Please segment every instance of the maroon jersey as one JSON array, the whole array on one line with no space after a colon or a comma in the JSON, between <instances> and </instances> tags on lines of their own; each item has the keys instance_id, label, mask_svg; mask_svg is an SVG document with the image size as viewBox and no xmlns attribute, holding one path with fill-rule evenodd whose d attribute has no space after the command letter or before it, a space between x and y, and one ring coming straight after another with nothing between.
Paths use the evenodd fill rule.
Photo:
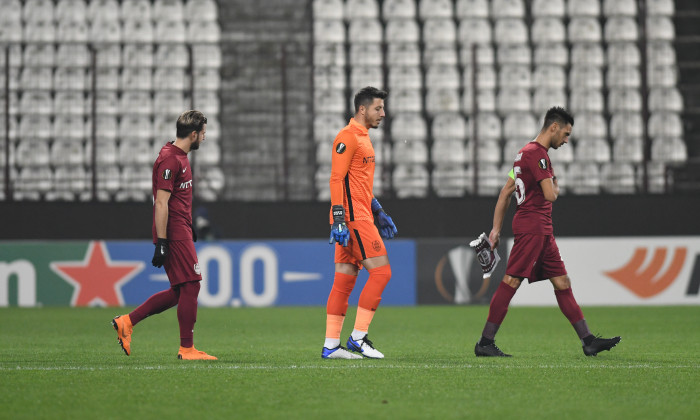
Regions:
<instances>
[{"instance_id":1,"label":"maroon jersey","mask_svg":"<svg viewBox=\"0 0 700 420\"><path fill-rule=\"evenodd\" d=\"M551 215L552 209L552 203L546 200L540 185L540 181L554 176L549 157L546 148L533 140L520 150L513 165L515 180L515 192L517 203L517 210L512 223L513 234L532 233L549 235L553 234Z\"/></svg>"},{"instance_id":2,"label":"maroon jersey","mask_svg":"<svg viewBox=\"0 0 700 420\"><path fill-rule=\"evenodd\" d=\"M168 240L192 240L192 182L193 177L189 161L186 153L172 143L167 143L161 150L153 166L152 183L153 200L155 201L157 190L161 189L172 193L168 202L168 211L167 236ZM155 207L154 205L152 235L155 244L157 237L155 222Z\"/></svg>"}]
</instances>

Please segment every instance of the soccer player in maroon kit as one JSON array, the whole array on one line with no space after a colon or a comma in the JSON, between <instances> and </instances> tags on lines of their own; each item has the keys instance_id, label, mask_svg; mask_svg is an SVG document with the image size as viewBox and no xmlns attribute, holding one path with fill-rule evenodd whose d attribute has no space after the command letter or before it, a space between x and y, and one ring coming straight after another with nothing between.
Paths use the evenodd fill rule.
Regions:
<instances>
[{"instance_id":1,"label":"soccer player in maroon kit","mask_svg":"<svg viewBox=\"0 0 700 420\"><path fill-rule=\"evenodd\" d=\"M589 330L582 312L573 295L570 281L554 237L551 218L552 204L558 197L559 187L548 154L550 148L556 149L567 143L574 123L573 117L563 108L553 107L547 111L542 129L536 138L520 150L515 159L513 167L517 210L512 223L514 242L507 264L506 273L491 301L488 318L480 340L475 347L475 356L511 356L502 352L495 344L495 335L506 315L510 301L525 278L531 283L549 278L554 287L556 299L561 310L572 325L582 342L584 355L595 356L598 352L612 349L620 340L620 336L608 339L594 336ZM493 250L498 245L502 222L512 194L501 192L494 213L494 224L489 236ZM508 182L504 190L509 188Z\"/></svg>"},{"instance_id":2,"label":"soccer player in maroon kit","mask_svg":"<svg viewBox=\"0 0 700 420\"><path fill-rule=\"evenodd\" d=\"M176 305L180 332L180 346L177 359L192 360L217 360L217 358L201 351L196 350L193 344L193 329L196 321L198 296L200 289L201 273L194 246L196 235L192 227L192 218L193 176L187 155L191 150L197 150L205 138L207 119L200 111L189 110L181 114L176 123L176 141L164 144L153 166L152 187L154 204L152 233L155 250L152 263L155 267L164 267L171 285L169 289L155 294L129 314L115 317L111 323L118 334L118 340L127 357L131 352L132 327L148 316L160 313Z\"/></svg>"}]
</instances>

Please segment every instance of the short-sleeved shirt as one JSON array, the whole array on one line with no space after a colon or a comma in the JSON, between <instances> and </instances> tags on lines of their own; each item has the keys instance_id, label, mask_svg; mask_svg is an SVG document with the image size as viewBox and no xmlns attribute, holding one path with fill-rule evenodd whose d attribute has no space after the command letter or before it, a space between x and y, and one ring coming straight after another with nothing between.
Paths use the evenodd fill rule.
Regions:
<instances>
[{"instance_id":1,"label":"short-sleeved shirt","mask_svg":"<svg viewBox=\"0 0 700 420\"><path fill-rule=\"evenodd\" d=\"M517 210L512 222L513 234L528 233L551 235L553 231L551 215L552 211L552 203L545 199L540 183L543 179L552 178L554 174L546 148L533 140L520 150L515 160L513 167L515 178L515 193L517 204Z\"/></svg>"},{"instance_id":2,"label":"short-sleeved shirt","mask_svg":"<svg viewBox=\"0 0 700 420\"><path fill-rule=\"evenodd\" d=\"M331 174L330 181L331 205L344 205L347 221L364 220L373 220L373 215L371 209L371 203L373 196L373 184L375 164L375 153L369 136L368 129L352 118L347 126L342 129L336 137L333 144ZM333 218L331 212L330 219L332 224Z\"/></svg>"},{"instance_id":3,"label":"short-sleeved shirt","mask_svg":"<svg viewBox=\"0 0 700 420\"><path fill-rule=\"evenodd\" d=\"M167 236L169 240L192 240L192 215L193 177L187 153L172 143L167 143L161 150L153 166L152 183L153 200L155 201L157 190L164 190L172 193L168 202L168 211ZM152 234L154 243L157 239L155 220L155 207L154 205Z\"/></svg>"}]
</instances>

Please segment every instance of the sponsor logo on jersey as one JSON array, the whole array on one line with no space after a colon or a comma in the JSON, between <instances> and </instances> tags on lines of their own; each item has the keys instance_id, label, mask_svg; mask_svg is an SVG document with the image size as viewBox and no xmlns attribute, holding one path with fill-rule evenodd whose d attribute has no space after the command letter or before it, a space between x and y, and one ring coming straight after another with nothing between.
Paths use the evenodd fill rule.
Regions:
<instances>
[{"instance_id":1,"label":"sponsor logo on jersey","mask_svg":"<svg viewBox=\"0 0 700 420\"><path fill-rule=\"evenodd\" d=\"M201 271L199 263L198 262L194 264L194 270L195 274L200 275L201 273Z\"/></svg>"},{"instance_id":2,"label":"sponsor logo on jersey","mask_svg":"<svg viewBox=\"0 0 700 420\"><path fill-rule=\"evenodd\" d=\"M186 167L182 169L182 173L184 174L186 172L187 168Z\"/></svg>"},{"instance_id":3,"label":"sponsor logo on jersey","mask_svg":"<svg viewBox=\"0 0 700 420\"><path fill-rule=\"evenodd\" d=\"M336 153L341 154L345 152L346 150L346 145L342 142L338 144L335 149Z\"/></svg>"},{"instance_id":4,"label":"sponsor logo on jersey","mask_svg":"<svg viewBox=\"0 0 700 420\"><path fill-rule=\"evenodd\" d=\"M181 183L179 188L182 189L187 189L192 187L192 180L190 180L183 183Z\"/></svg>"},{"instance_id":5,"label":"sponsor logo on jersey","mask_svg":"<svg viewBox=\"0 0 700 420\"><path fill-rule=\"evenodd\" d=\"M168 180L172 178L172 173L170 169L165 169L162 174L163 179Z\"/></svg>"},{"instance_id":6,"label":"sponsor logo on jersey","mask_svg":"<svg viewBox=\"0 0 700 420\"><path fill-rule=\"evenodd\" d=\"M365 164L370 163L374 163L375 161L375 156L367 156L363 158L363 163Z\"/></svg>"},{"instance_id":7,"label":"sponsor logo on jersey","mask_svg":"<svg viewBox=\"0 0 700 420\"><path fill-rule=\"evenodd\" d=\"M381 249L381 242L378 240L376 240L372 242L373 249L376 251L380 251Z\"/></svg>"},{"instance_id":8,"label":"sponsor logo on jersey","mask_svg":"<svg viewBox=\"0 0 700 420\"><path fill-rule=\"evenodd\" d=\"M547 163L546 159L543 158L539 160L538 165L540 169L546 170L547 168Z\"/></svg>"}]
</instances>

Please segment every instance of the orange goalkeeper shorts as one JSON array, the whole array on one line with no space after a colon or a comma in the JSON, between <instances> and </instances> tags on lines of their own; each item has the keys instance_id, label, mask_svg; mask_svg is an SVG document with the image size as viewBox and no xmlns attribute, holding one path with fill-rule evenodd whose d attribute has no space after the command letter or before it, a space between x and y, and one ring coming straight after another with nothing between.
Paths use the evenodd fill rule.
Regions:
<instances>
[{"instance_id":1,"label":"orange goalkeeper shorts","mask_svg":"<svg viewBox=\"0 0 700 420\"><path fill-rule=\"evenodd\" d=\"M335 251L335 263L347 263L362 267L361 261L369 258L388 255L382 239L376 227L372 221L366 220L347 222L350 235L346 248L336 242Z\"/></svg>"}]
</instances>

